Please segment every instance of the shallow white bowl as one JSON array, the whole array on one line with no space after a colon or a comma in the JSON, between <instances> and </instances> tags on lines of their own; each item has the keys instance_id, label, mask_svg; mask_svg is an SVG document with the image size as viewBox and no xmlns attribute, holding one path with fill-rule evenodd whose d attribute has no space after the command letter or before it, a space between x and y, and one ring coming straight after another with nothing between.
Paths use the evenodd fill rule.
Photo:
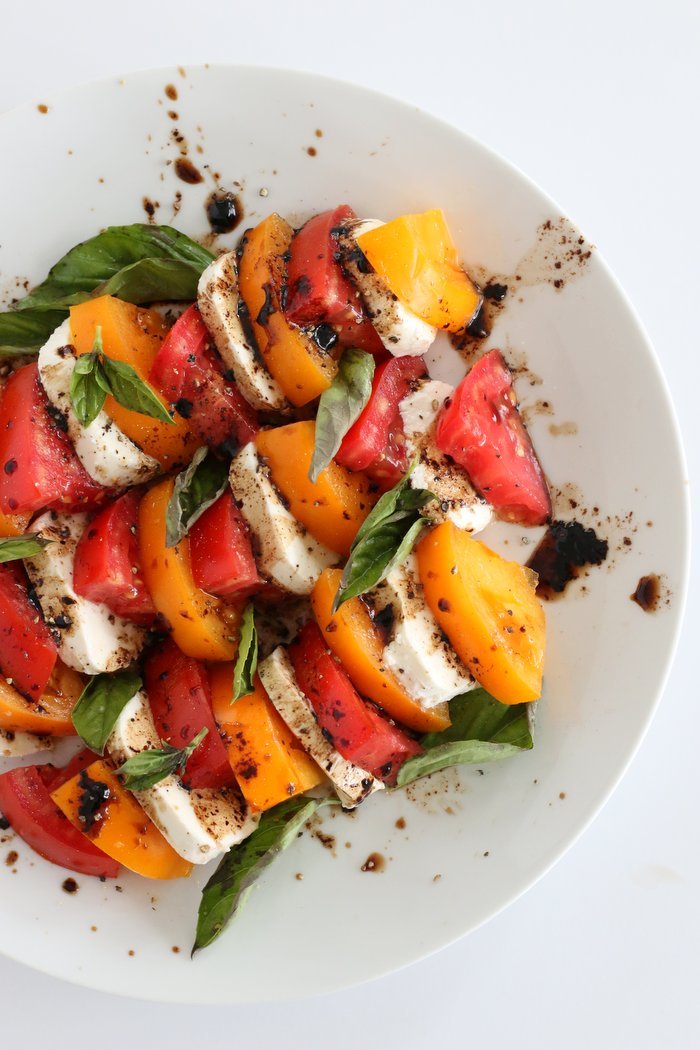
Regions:
<instances>
[{"instance_id":1,"label":"shallow white bowl","mask_svg":"<svg viewBox=\"0 0 700 1050\"><path fill-rule=\"evenodd\" d=\"M519 274L488 345L500 345L516 364L526 358L529 371L518 380L522 403L549 402L552 414L535 413L531 428L543 463L564 504L572 497L611 542L611 560L547 610L549 633L546 682L535 751L501 764L436 776L411 792L373 799L358 815L326 822L336 841L335 858L307 834L269 870L231 930L192 962L189 957L202 872L186 883L161 885L125 875L117 887L81 877L74 897L61 892L63 874L14 839L2 848L20 851L16 869L0 864L0 950L19 961L80 984L135 996L179 1002L246 1002L307 996L366 980L418 959L470 931L510 903L550 867L591 820L620 778L642 737L664 685L682 614L688 555L688 511L683 458L669 397L651 346L622 291L595 251L583 266L575 255L579 237L548 198L518 171L465 135L404 104L349 85L301 74L252 68L216 67L154 71L91 85L39 103L2 116L3 190L0 205L0 292L16 294L16 277L38 280L63 252L104 225L144 221L143 199L158 202L155 218L197 237L208 232L202 203L214 187L241 185L247 225L274 209L294 220L347 200L362 215L386 217L443 206L467 264L488 274ZM641 574L662 573L669 602L648 616L628 599ZM206 178L200 185L185 185L172 167L181 150L175 128ZM498 527L485 535L505 552L524 561L523 529ZM436 369L456 376L462 366L445 341ZM363 873L360 866L373 850L388 858L383 873ZM166 97L167 84L175 85L177 100ZM557 235L541 228L552 219Z\"/></svg>"}]
</instances>

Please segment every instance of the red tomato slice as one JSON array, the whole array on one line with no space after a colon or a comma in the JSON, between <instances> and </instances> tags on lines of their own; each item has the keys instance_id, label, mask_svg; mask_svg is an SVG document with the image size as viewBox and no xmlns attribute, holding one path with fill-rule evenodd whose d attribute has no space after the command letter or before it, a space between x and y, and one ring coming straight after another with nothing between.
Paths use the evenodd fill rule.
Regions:
<instances>
[{"instance_id":1,"label":"red tomato slice","mask_svg":"<svg viewBox=\"0 0 700 1050\"><path fill-rule=\"evenodd\" d=\"M27 590L28 584L21 567L9 564L0 566L0 669L3 675L19 692L33 700L38 700L45 690L57 659L57 648L49 630L36 608L29 600Z\"/></svg>"},{"instance_id":2,"label":"red tomato slice","mask_svg":"<svg viewBox=\"0 0 700 1050\"><path fill-rule=\"evenodd\" d=\"M212 341L201 317L198 305L194 304L185 311L170 330L157 354L149 378L184 418L188 419L192 429L207 445L215 447L230 441L241 446L252 440L259 429L256 414L240 393L232 380L224 376L221 361L212 346Z\"/></svg>"},{"instance_id":3,"label":"red tomato slice","mask_svg":"<svg viewBox=\"0 0 700 1050\"><path fill-rule=\"evenodd\" d=\"M491 503L500 518L526 525L541 525L551 516L552 509L549 491L541 466L517 407L512 377L500 351L493 349L479 360L458 386L439 414L436 435L438 447L466 470L473 484L487 501Z\"/></svg>"},{"instance_id":4,"label":"red tomato slice","mask_svg":"<svg viewBox=\"0 0 700 1050\"><path fill-rule=\"evenodd\" d=\"M335 460L350 470L365 471L372 479L389 487L397 482L408 466L407 462L399 404L409 391L412 381L426 375L426 366L422 357L393 358L378 366L375 372L370 399L357 420L346 433Z\"/></svg>"},{"instance_id":5,"label":"red tomato slice","mask_svg":"<svg viewBox=\"0 0 700 1050\"><path fill-rule=\"evenodd\" d=\"M100 511L84 531L76 550L74 568L73 585L77 594L91 601L103 603L116 614L144 625L150 625L157 614L141 572L137 528L140 497L135 491L130 491Z\"/></svg>"},{"instance_id":6,"label":"red tomato slice","mask_svg":"<svg viewBox=\"0 0 700 1050\"><path fill-rule=\"evenodd\" d=\"M369 771L378 778L388 782L394 782L399 768L408 757L421 751L420 745L363 700L354 688L340 662L326 646L319 628L313 621L309 621L289 648L289 654L298 684L307 697L313 708L324 735L343 757Z\"/></svg>"},{"instance_id":7,"label":"red tomato slice","mask_svg":"<svg viewBox=\"0 0 700 1050\"><path fill-rule=\"evenodd\" d=\"M185 656L171 640L167 640L152 652L145 664L144 675L152 712L159 735L165 741L175 747L183 747L193 739L202 728L208 728L208 733L188 761L183 783L189 788L219 788L235 783L235 777L213 716L208 676L203 665L193 658Z\"/></svg>"},{"instance_id":8,"label":"red tomato slice","mask_svg":"<svg viewBox=\"0 0 700 1050\"><path fill-rule=\"evenodd\" d=\"M53 414L38 377L38 367L35 363L26 365L9 377L0 401L0 509L4 514L31 513L47 508L65 511L91 509L108 496L108 491L92 481L84 469L61 425L61 415Z\"/></svg>"},{"instance_id":9,"label":"red tomato slice","mask_svg":"<svg viewBox=\"0 0 700 1050\"><path fill-rule=\"evenodd\" d=\"M48 764L37 767L42 780L50 794L65 783L72 779L94 762L97 756L90 748L82 748L64 767L56 767L52 764Z\"/></svg>"},{"instance_id":10,"label":"red tomato slice","mask_svg":"<svg viewBox=\"0 0 700 1050\"><path fill-rule=\"evenodd\" d=\"M344 223L357 217L349 206L341 205L336 208L313 217L298 230L292 241L290 259L288 265L288 293L285 314L290 322L302 326L332 325L341 344L381 355L385 353L383 345L363 307L361 299L337 259L337 236L333 232Z\"/></svg>"},{"instance_id":11,"label":"red tomato slice","mask_svg":"<svg viewBox=\"0 0 700 1050\"><path fill-rule=\"evenodd\" d=\"M190 556L194 581L204 591L225 598L236 596L243 597L255 592L264 585L258 573L246 524L236 504L231 490L225 492L194 524L189 533Z\"/></svg>"},{"instance_id":12,"label":"red tomato slice","mask_svg":"<svg viewBox=\"0 0 700 1050\"><path fill-rule=\"evenodd\" d=\"M115 879L119 871L119 864L104 854L79 830L72 825L51 799L45 780L42 766L25 766L0 775L0 810L17 834L48 861L81 874Z\"/></svg>"}]
</instances>

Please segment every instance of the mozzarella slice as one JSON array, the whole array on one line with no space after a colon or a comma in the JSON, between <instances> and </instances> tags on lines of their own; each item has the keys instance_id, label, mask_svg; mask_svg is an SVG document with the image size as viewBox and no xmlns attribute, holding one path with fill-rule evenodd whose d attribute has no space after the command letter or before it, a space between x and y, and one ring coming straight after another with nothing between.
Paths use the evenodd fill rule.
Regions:
<instances>
[{"instance_id":1,"label":"mozzarella slice","mask_svg":"<svg viewBox=\"0 0 700 1050\"><path fill-rule=\"evenodd\" d=\"M214 340L218 351L226 365L232 371L239 390L252 407L258 410L274 410L285 413L290 412L292 408L279 385L266 368L257 349L246 336L239 317L238 276L235 253L229 252L220 256L210 264L201 276L198 287L198 303L202 317Z\"/></svg>"},{"instance_id":2,"label":"mozzarella slice","mask_svg":"<svg viewBox=\"0 0 700 1050\"><path fill-rule=\"evenodd\" d=\"M65 420L67 431L79 459L89 476L100 485L112 488L123 488L149 480L161 472L159 462L143 452L127 437L104 411L99 412L94 421L86 427L80 423L72 408L70 395L71 379L77 362L71 342L70 322L66 319L52 334L39 352L38 364L40 380L50 402Z\"/></svg>"},{"instance_id":3,"label":"mozzarella slice","mask_svg":"<svg viewBox=\"0 0 700 1050\"><path fill-rule=\"evenodd\" d=\"M229 476L231 488L241 512L250 528L259 572L286 593L308 596L324 568L338 563L338 555L312 537L288 510L254 444L250 443L241 449L232 461Z\"/></svg>"},{"instance_id":4,"label":"mozzarella slice","mask_svg":"<svg viewBox=\"0 0 700 1050\"><path fill-rule=\"evenodd\" d=\"M362 234L379 227L384 224L377 220L365 220L348 224L339 235L338 243L343 266L358 290L370 318L385 348L395 356L419 356L425 353L435 340L438 331L404 305L390 289L385 279L367 266L356 239Z\"/></svg>"},{"instance_id":5,"label":"mozzarella slice","mask_svg":"<svg viewBox=\"0 0 700 1050\"><path fill-rule=\"evenodd\" d=\"M259 821L259 815L251 812L237 789L185 789L173 774L148 789L134 793L135 798L175 851L192 864L204 864L226 852L253 832ZM140 690L123 709L107 743L107 751L116 763L121 764L143 751L161 747L146 695Z\"/></svg>"},{"instance_id":6,"label":"mozzarella slice","mask_svg":"<svg viewBox=\"0 0 700 1050\"><path fill-rule=\"evenodd\" d=\"M19 731L14 731L0 728L0 758L16 758L23 757L40 752L44 752L52 750L54 746L54 739L48 736Z\"/></svg>"},{"instance_id":7,"label":"mozzarella slice","mask_svg":"<svg viewBox=\"0 0 700 1050\"><path fill-rule=\"evenodd\" d=\"M424 708L434 708L458 695L476 687L477 683L467 668L457 656L439 626L425 600L416 557L412 553L403 564L392 571L387 578L370 591L367 597L376 613L384 612L383 620L388 623L388 640L383 653L384 662L400 680L409 694Z\"/></svg>"},{"instance_id":8,"label":"mozzarella slice","mask_svg":"<svg viewBox=\"0 0 700 1050\"><path fill-rule=\"evenodd\" d=\"M91 602L77 595L73 588L73 573L75 550L89 519L88 514L62 514L47 512L32 524L31 531L51 541L39 554L25 560L25 566L47 622L56 638L61 658L68 666L80 672L93 675L129 667L138 656L146 638L146 630L116 615L104 604Z\"/></svg>"},{"instance_id":9,"label":"mozzarella slice","mask_svg":"<svg viewBox=\"0 0 700 1050\"><path fill-rule=\"evenodd\" d=\"M309 701L298 687L291 662L284 649L279 647L259 665L258 670L263 685L271 701L284 721L306 751L324 771L333 784L344 808L349 809L354 808L373 792L384 788L384 784L375 778L367 771L343 758L325 738Z\"/></svg>"},{"instance_id":10,"label":"mozzarella slice","mask_svg":"<svg viewBox=\"0 0 700 1050\"><path fill-rule=\"evenodd\" d=\"M399 406L403 424L409 461L418 456L418 462L411 476L411 487L428 489L438 497L438 502L434 501L424 508L423 513L437 522L450 520L459 528L472 533L482 531L493 518L492 507L476 493L466 473L436 446L435 427L438 414L444 400L452 394L453 388L448 384L433 380L419 380L413 391L402 400Z\"/></svg>"}]
</instances>

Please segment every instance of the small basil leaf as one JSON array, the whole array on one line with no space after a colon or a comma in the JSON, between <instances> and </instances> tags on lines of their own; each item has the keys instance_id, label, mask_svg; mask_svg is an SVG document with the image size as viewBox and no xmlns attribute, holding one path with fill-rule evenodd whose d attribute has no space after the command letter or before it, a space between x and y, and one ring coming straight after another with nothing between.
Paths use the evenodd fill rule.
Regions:
<instances>
[{"instance_id":1,"label":"small basil leaf","mask_svg":"<svg viewBox=\"0 0 700 1050\"><path fill-rule=\"evenodd\" d=\"M224 492L228 479L228 469L226 464L212 455L205 446L196 451L188 467L177 476L172 494L166 510L166 546L173 547L182 539L197 520Z\"/></svg>"},{"instance_id":2,"label":"small basil leaf","mask_svg":"<svg viewBox=\"0 0 700 1050\"><path fill-rule=\"evenodd\" d=\"M325 469L338 451L344 436L363 410L370 398L375 365L373 355L359 350L348 349L343 354L331 386L321 394L316 418L314 451L309 472L309 479L315 484L321 471Z\"/></svg>"},{"instance_id":3,"label":"small basil leaf","mask_svg":"<svg viewBox=\"0 0 700 1050\"><path fill-rule=\"evenodd\" d=\"M31 534L21 536L0 538L0 564L34 556L39 553L50 543L55 541Z\"/></svg>"},{"instance_id":4,"label":"small basil leaf","mask_svg":"<svg viewBox=\"0 0 700 1050\"><path fill-rule=\"evenodd\" d=\"M0 360L27 355L37 352L66 317L65 311L9 310L0 314Z\"/></svg>"},{"instance_id":5,"label":"small basil leaf","mask_svg":"<svg viewBox=\"0 0 700 1050\"><path fill-rule=\"evenodd\" d=\"M242 620L237 657L234 670L232 703L236 700L253 692L253 680L257 669L258 657L258 639L254 616L254 605L250 602L245 609Z\"/></svg>"},{"instance_id":6,"label":"small basil leaf","mask_svg":"<svg viewBox=\"0 0 700 1050\"><path fill-rule=\"evenodd\" d=\"M119 716L126 705L142 686L142 680L138 674L127 671L112 673L105 673L91 677L72 711L72 721L76 731L88 747L100 754L104 754L105 746Z\"/></svg>"},{"instance_id":7,"label":"small basil leaf","mask_svg":"<svg viewBox=\"0 0 700 1050\"><path fill-rule=\"evenodd\" d=\"M70 389L70 399L73 410L79 422L85 427L89 426L95 419L103 407L106 397L105 385L101 374L101 367L99 359L94 352L80 356L77 360L71 376Z\"/></svg>"},{"instance_id":8,"label":"small basil leaf","mask_svg":"<svg viewBox=\"0 0 700 1050\"><path fill-rule=\"evenodd\" d=\"M167 409L149 385L142 379L131 365L110 358L103 353L102 358L102 370L111 394L120 405L131 410L169 424L175 424Z\"/></svg>"},{"instance_id":9,"label":"small basil leaf","mask_svg":"<svg viewBox=\"0 0 700 1050\"><path fill-rule=\"evenodd\" d=\"M205 726L193 739L190 743L180 749L165 743L162 748L145 750L132 757L115 770L122 775L124 786L131 791L145 791L173 773L182 774L189 758L209 732Z\"/></svg>"}]
</instances>

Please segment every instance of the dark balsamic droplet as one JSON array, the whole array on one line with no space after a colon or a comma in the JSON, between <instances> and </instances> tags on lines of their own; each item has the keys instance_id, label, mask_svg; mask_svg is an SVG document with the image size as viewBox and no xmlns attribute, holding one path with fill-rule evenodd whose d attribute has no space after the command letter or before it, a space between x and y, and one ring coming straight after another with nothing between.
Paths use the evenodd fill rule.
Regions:
<instances>
[{"instance_id":1,"label":"dark balsamic droplet","mask_svg":"<svg viewBox=\"0 0 700 1050\"><path fill-rule=\"evenodd\" d=\"M485 299L501 303L506 297L508 290L508 286L503 284L495 283L489 283L483 290L483 295Z\"/></svg>"},{"instance_id":2,"label":"dark balsamic droplet","mask_svg":"<svg viewBox=\"0 0 700 1050\"><path fill-rule=\"evenodd\" d=\"M578 569L586 565L599 565L606 559L608 552L608 542L598 537L592 528L587 528L577 521L553 521L527 564L539 576L537 592L540 597L550 599L563 592L567 584L578 575Z\"/></svg>"},{"instance_id":3,"label":"dark balsamic droplet","mask_svg":"<svg viewBox=\"0 0 700 1050\"><path fill-rule=\"evenodd\" d=\"M208 199L205 204L205 209L210 227L215 234L224 234L230 232L236 228L243 219L243 208L241 198L229 192L215 191Z\"/></svg>"},{"instance_id":4,"label":"dark balsamic droplet","mask_svg":"<svg viewBox=\"0 0 700 1050\"><path fill-rule=\"evenodd\" d=\"M653 612L657 608L660 595L660 580L657 574L650 574L641 577L634 592L630 596L631 600L635 602L644 612Z\"/></svg>"},{"instance_id":5,"label":"dark balsamic droplet","mask_svg":"<svg viewBox=\"0 0 700 1050\"><path fill-rule=\"evenodd\" d=\"M317 326L314 331L314 340L321 350L328 352L334 347L338 339L338 334L332 326L324 323Z\"/></svg>"},{"instance_id":6,"label":"dark balsamic droplet","mask_svg":"<svg viewBox=\"0 0 700 1050\"><path fill-rule=\"evenodd\" d=\"M189 184L197 184L203 182L203 177L201 173L191 161L185 157L178 157L175 162L174 166L177 177Z\"/></svg>"}]
</instances>

